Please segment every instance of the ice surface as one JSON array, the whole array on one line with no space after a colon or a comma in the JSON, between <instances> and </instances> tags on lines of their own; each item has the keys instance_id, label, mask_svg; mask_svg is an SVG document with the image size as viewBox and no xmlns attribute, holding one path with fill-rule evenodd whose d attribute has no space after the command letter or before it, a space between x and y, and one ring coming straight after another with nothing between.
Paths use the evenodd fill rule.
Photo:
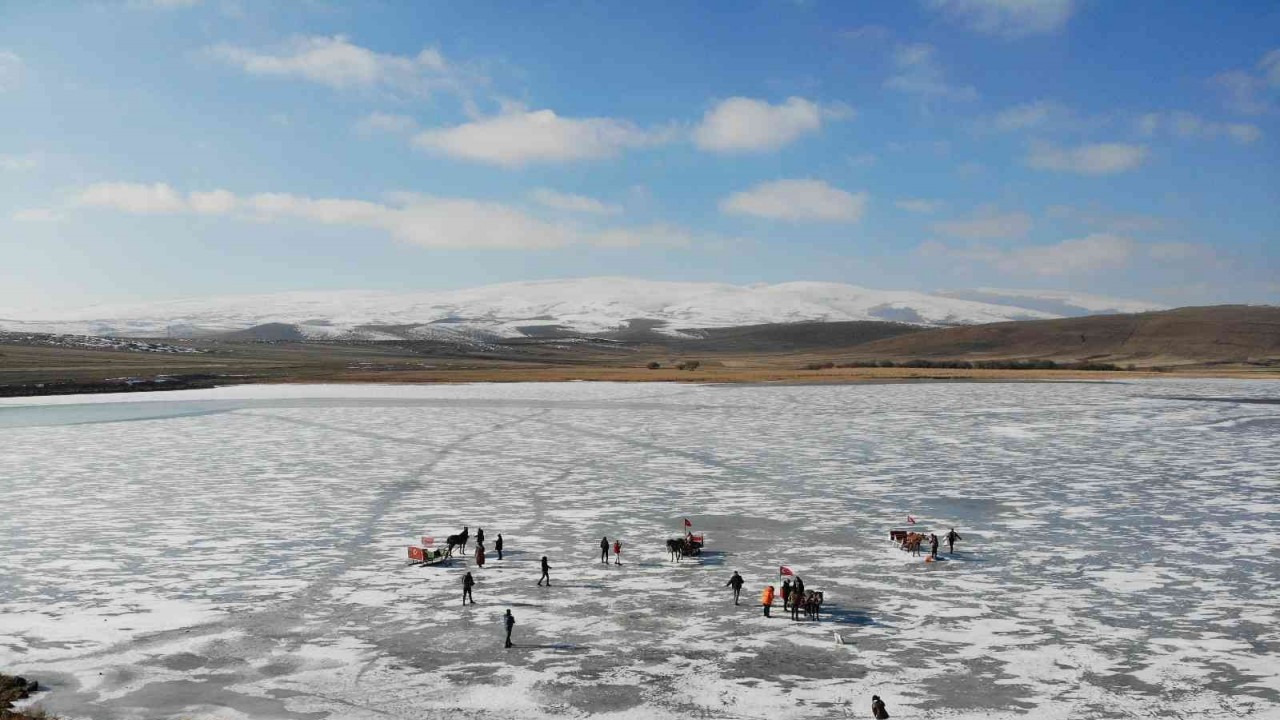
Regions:
<instances>
[{"instance_id":1,"label":"ice surface","mask_svg":"<svg viewBox=\"0 0 1280 720\"><path fill-rule=\"evenodd\" d=\"M1280 448L1280 385L1238 381L1152 381L1129 383L1024 383L830 386L696 386L577 383L449 386L253 386L186 392L0 400L0 668L51 684L43 704L70 718L532 718L867 717L871 693L885 697L895 718L1277 717L1280 713ZM781 563L792 567L828 599L819 624L762 617L756 600ZM425 534L441 539L465 525L485 529L490 560L478 569L469 554L448 567L406 567L404 547ZM892 547L885 538L911 514L920 530L962 533L958 554L928 565ZM671 564L660 541L679 532L683 516L708 537L707 554ZM623 565L598 564L600 536L623 539ZM517 618L514 650L502 650L500 614L510 607ZM724 584L734 569L748 580L742 606L735 608ZM460 606L461 574L477 577L476 606ZM553 588L535 587L541 555L551 558ZM506 559L498 562L491 543L502 532Z\"/></svg>"}]
</instances>

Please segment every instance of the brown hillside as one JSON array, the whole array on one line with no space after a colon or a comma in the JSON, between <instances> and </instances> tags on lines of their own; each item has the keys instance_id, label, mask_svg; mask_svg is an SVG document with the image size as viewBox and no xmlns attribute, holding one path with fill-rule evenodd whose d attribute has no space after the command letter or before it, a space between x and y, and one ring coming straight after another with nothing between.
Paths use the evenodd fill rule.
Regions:
<instances>
[{"instance_id":1,"label":"brown hillside","mask_svg":"<svg viewBox=\"0 0 1280 720\"><path fill-rule=\"evenodd\" d=\"M1086 361L1135 363L1141 365L1219 363L1280 363L1280 306L1214 306L1185 308L1148 313L1000 323L933 330L866 343L849 349L848 356L857 359L994 359L1031 358L1070 362Z\"/></svg>"}]
</instances>

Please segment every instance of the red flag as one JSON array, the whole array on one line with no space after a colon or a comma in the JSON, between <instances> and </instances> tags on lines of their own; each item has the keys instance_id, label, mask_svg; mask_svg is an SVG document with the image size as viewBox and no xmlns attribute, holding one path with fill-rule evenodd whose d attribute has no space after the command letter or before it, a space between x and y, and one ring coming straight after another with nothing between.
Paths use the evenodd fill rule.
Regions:
<instances>
[{"instance_id":1,"label":"red flag","mask_svg":"<svg viewBox=\"0 0 1280 720\"><path fill-rule=\"evenodd\" d=\"M909 524L915 524L916 522L915 518L908 514L907 519L907 520Z\"/></svg>"},{"instance_id":2,"label":"red flag","mask_svg":"<svg viewBox=\"0 0 1280 720\"><path fill-rule=\"evenodd\" d=\"M792 569L786 566L780 566L779 575L794 576Z\"/></svg>"},{"instance_id":3,"label":"red flag","mask_svg":"<svg viewBox=\"0 0 1280 720\"><path fill-rule=\"evenodd\" d=\"M434 538L429 536L422 536L421 541L422 545L428 547L434 544Z\"/></svg>"},{"instance_id":4,"label":"red flag","mask_svg":"<svg viewBox=\"0 0 1280 720\"><path fill-rule=\"evenodd\" d=\"M690 520L686 518L684 520L684 526L687 528L691 528L692 524Z\"/></svg>"}]
</instances>

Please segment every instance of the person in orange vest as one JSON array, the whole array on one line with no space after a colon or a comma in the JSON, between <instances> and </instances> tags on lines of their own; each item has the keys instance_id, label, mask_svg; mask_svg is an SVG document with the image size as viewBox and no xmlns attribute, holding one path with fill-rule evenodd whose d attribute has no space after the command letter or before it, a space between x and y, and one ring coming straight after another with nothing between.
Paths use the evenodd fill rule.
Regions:
<instances>
[{"instance_id":1,"label":"person in orange vest","mask_svg":"<svg viewBox=\"0 0 1280 720\"><path fill-rule=\"evenodd\" d=\"M763 613L765 617L770 617L770 608L773 603L775 594L775 589L773 585L768 585L763 592L762 599Z\"/></svg>"}]
</instances>

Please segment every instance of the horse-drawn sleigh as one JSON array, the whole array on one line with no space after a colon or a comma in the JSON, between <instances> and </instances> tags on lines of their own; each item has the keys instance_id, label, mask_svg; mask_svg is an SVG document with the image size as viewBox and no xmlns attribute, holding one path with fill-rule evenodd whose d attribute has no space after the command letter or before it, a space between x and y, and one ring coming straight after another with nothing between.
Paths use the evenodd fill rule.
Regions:
<instances>
[{"instance_id":1,"label":"horse-drawn sleigh","mask_svg":"<svg viewBox=\"0 0 1280 720\"><path fill-rule=\"evenodd\" d=\"M700 555L705 542L704 535L688 533L682 538L673 538L666 541L667 548L672 560L679 562L683 557L691 557Z\"/></svg>"}]
</instances>

